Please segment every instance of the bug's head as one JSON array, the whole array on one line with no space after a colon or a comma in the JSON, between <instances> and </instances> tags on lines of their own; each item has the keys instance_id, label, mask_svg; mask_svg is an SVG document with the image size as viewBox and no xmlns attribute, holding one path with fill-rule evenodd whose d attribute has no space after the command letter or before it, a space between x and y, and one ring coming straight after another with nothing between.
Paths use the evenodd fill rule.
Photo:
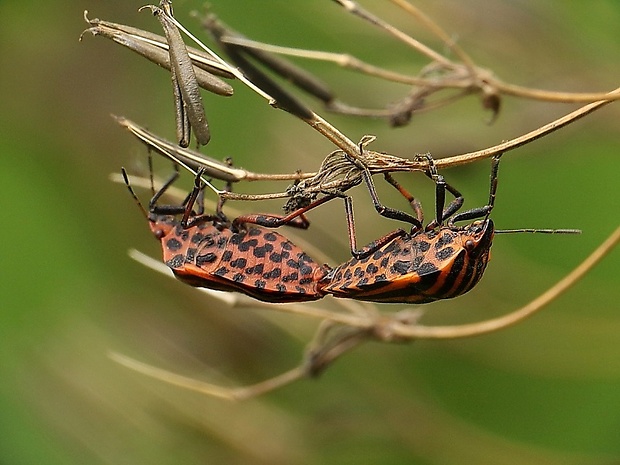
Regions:
<instances>
[{"instance_id":1,"label":"bug's head","mask_svg":"<svg viewBox=\"0 0 620 465\"><path fill-rule=\"evenodd\" d=\"M167 236L176 228L180 225L180 221L172 215L168 215L155 212L152 209L151 212L148 214L149 226L152 232L156 239L160 240Z\"/></svg>"},{"instance_id":2,"label":"bug's head","mask_svg":"<svg viewBox=\"0 0 620 465\"><path fill-rule=\"evenodd\" d=\"M464 228L462 232L462 247L466 250L469 257L473 259L481 259L486 262L488 259L495 231L494 222L489 218L483 220L474 222Z\"/></svg>"}]
</instances>

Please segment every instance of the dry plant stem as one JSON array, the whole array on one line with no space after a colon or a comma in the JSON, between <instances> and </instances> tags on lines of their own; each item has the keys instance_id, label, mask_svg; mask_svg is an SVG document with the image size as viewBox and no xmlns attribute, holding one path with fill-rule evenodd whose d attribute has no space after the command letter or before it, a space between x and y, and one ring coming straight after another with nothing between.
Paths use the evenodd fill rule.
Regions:
<instances>
[{"instance_id":1,"label":"dry plant stem","mask_svg":"<svg viewBox=\"0 0 620 465\"><path fill-rule=\"evenodd\" d=\"M204 382L188 377L180 375L152 366L112 351L107 354L114 361L128 368L145 375L179 387L187 389L218 398L234 401L238 401L243 400L263 394L274 390L306 376L305 367L299 366L280 375L262 382L249 386L237 388L228 388Z\"/></svg>"},{"instance_id":2,"label":"dry plant stem","mask_svg":"<svg viewBox=\"0 0 620 465\"><path fill-rule=\"evenodd\" d=\"M534 141L551 133L615 101L620 95L620 87L604 95L605 99L588 104L562 117L535 130L504 143L493 146L479 151L456 155L436 160L436 167L443 168L457 166L494 156L494 155L512 150Z\"/></svg>"},{"instance_id":3,"label":"dry plant stem","mask_svg":"<svg viewBox=\"0 0 620 465\"><path fill-rule=\"evenodd\" d=\"M450 339L476 336L496 331L515 324L532 315L557 298L576 283L614 248L620 241L620 227L618 227L598 248L570 273L551 288L522 308L507 315L494 319L476 323L457 326L440 326L430 327L419 325L409 326L396 322L390 322L392 334L401 337L421 339Z\"/></svg>"},{"instance_id":4,"label":"dry plant stem","mask_svg":"<svg viewBox=\"0 0 620 465\"><path fill-rule=\"evenodd\" d=\"M524 98L555 102L574 103L590 102L608 97L613 100L620 99L620 94L610 96L599 92L576 93L551 91L538 89L534 89L507 83L493 76L490 72L476 66L471 57L462 50L439 25L417 8L405 0L390 0L395 4L405 10L423 24L447 45L463 63L468 70L470 77L475 78L476 86L481 87L485 85L502 93ZM383 22L364 10L355 2L348 0L335 0L347 9L370 22L382 28L402 42L436 62L449 69L458 69L461 65L452 61L387 23ZM441 80L441 87L463 87L464 81L449 82ZM475 84L470 81L469 85ZM432 81L426 84L431 85Z\"/></svg>"},{"instance_id":5,"label":"dry plant stem","mask_svg":"<svg viewBox=\"0 0 620 465\"><path fill-rule=\"evenodd\" d=\"M348 11L385 30L420 53L430 58L430 59L450 68L454 67L453 63L445 57L433 50L429 47L416 40L394 27L360 7L356 2L349 0L334 0L342 6Z\"/></svg>"},{"instance_id":6,"label":"dry plant stem","mask_svg":"<svg viewBox=\"0 0 620 465\"><path fill-rule=\"evenodd\" d=\"M302 179L312 176L316 173L267 174L263 173L255 173L244 169L231 166L193 150L181 147L156 135L145 128L124 117L112 115L114 119L123 127L150 148L179 164L195 175L199 167L204 167L206 176L213 177L220 180L231 182L269 180L273 181L284 180L288 181Z\"/></svg>"},{"instance_id":7,"label":"dry plant stem","mask_svg":"<svg viewBox=\"0 0 620 465\"><path fill-rule=\"evenodd\" d=\"M436 23L420 10L411 4L404 0L390 0L413 16L446 44L460 59L472 73L474 72L476 67L474 62L456 42Z\"/></svg>"},{"instance_id":8,"label":"dry plant stem","mask_svg":"<svg viewBox=\"0 0 620 465\"><path fill-rule=\"evenodd\" d=\"M192 161L209 168L208 175L224 180L238 181L243 180L264 180L305 179L307 193L322 191L327 188L345 190L360 183L355 175L344 181L337 180L333 174L343 169L342 163L330 165L329 171L321 171L317 173L298 173L287 175L258 174L231 167L192 151L184 151L124 118L116 118L120 123L146 144L185 167L195 174L195 170L190 168L174 154L185 156ZM620 95L620 88L605 95L610 98L588 104L562 117L514 139L485 149L435 160L437 168L445 168L462 165L483 159L515 149L547 135L613 102L613 98ZM328 123L317 116L316 125L322 132L333 135L330 140L345 141L348 148L356 153L356 159L364 164L372 174L389 172L422 170L426 168L426 162L402 158L388 154L364 150L362 159L360 160L359 147L344 136L337 137L340 133ZM213 188L217 194L224 198L232 200L260 200L289 197L287 192L252 195L227 192ZM351 163L351 169L356 167Z\"/></svg>"},{"instance_id":9,"label":"dry plant stem","mask_svg":"<svg viewBox=\"0 0 620 465\"><path fill-rule=\"evenodd\" d=\"M610 98L588 104L566 115L521 136L491 147L477 151L435 159L436 168L446 168L458 166L488 158L501 153L505 153L532 142L582 118L612 102L620 93L620 87L606 95ZM426 162L422 161L403 158L388 154L365 150L361 159L358 155L357 160L364 164L373 174L421 170L426 169ZM345 190L358 184L356 176L352 176L344 183L334 177L330 171L319 171L316 175L303 181L307 193L320 192L327 188ZM267 198L260 195L250 196L243 196L233 193L223 193L222 196L228 199L261 200ZM330 165L330 170L337 172L343 169L342 163L334 166ZM299 175L304 177L305 173ZM355 168L352 163L351 168ZM270 196L274 194L266 194Z\"/></svg>"}]
</instances>

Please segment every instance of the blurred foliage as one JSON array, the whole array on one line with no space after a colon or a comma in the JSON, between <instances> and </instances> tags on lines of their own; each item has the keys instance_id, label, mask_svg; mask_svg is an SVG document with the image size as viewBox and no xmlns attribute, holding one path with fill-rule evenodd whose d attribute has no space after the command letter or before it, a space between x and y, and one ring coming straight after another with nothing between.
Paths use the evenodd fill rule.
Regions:
<instances>
[{"instance_id":1,"label":"blurred foliage","mask_svg":"<svg viewBox=\"0 0 620 465\"><path fill-rule=\"evenodd\" d=\"M88 37L81 43L82 13L159 32L159 26L149 13L136 13L142 3L71 0L60 2L0 1L0 94L0 183L2 187L0 373L0 463L23 464L243 464L372 464L521 464L618 463L620 459L620 259L616 250L574 288L534 318L508 330L478 339L393 345L368 344L335 364L318 380L301 381L262 398L237 405L206 398L139 376L111 362L105 354L112 349L184 374L231 384L257 382L295 365L317 322L293 316L250 310L229 310L178 283L145 269L127 257L127 248L136 247L156 257L159 249L124 188L107 180L121 166L144 171L145 150L113 123L109 113L122 114L171 139L174 127L168 74L104 39ZM618 225L619 107L616 103L553 135L505 156L494 218L498 227L576 227L584 230L582 237L502 236L495 241L492 262L483 282L466 297L434 305L424 321L440 324L474 321L508 312L529 301L570 271ZM611 90L619 85L620 4L615 0L575 2L425 0L416 3L450 32L477 61L508 81L540 88L580 91ZM285 45L352 53L380 65L404 71L414 69L418 60L409 50L327 1L211 0L214 11L233 27L258 40ZM428 151L437 157L482 148L527 132L576 107L506 98L498 121L489 127L476 99L415 117L410 126L395 130L380 122L323 115L354 140L367 133L379 136L373 148L406 156ZM204 95L214 138L204 152L218 158L233 156L237 165L256 171L314 170L332 147L312 130L237 85L232 99ZM396 99L407 90L321 63L310 63L348 102L378 106ZM348 256L342 206L336 202L312 213L311 241L339 261ZM445 172L473 207L486 201L487 162ZM378 220L362 187L354 191L361 241L370 240L394 228L388 221ZM411 19L385 0L367 0L362 4L422 40L442 47ZM199 1L175 1L175 15L198 34L200 28L189 12L202 6ZM283 189L283 185L240 185L238 191L263 192ZM428 206L433 198L429 183L421 181L415 190ZM234 205L241 210L279 210L275 203ZM382 189L384 201L399 206L402 200ZM399 179L410 186L422 178L400 174ZM165 176L170 167L160 161L157 171Z\"/></svg>"}]
</instances>

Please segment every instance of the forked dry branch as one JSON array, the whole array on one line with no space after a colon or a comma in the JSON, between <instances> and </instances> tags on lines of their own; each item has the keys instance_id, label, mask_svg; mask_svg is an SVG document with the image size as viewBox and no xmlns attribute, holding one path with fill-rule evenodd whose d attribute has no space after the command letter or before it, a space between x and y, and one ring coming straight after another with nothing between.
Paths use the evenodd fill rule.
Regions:
<instances>
[{"instance_id":1,"label":"forked dry branch","mask_svg":"<svg viewBox=\"0 0 620 465\"><path fill-rule=\"evenodd\" d=\"M202 23L226 50L245 53L310 95L322 101L328 111L358 116L385 118L394 126L401 126L408 123L413 113L430 110L453 102L465 96L475 94L480 95L484 108L499 112L501 95L510 95L522 98L564 103L589 102L605 98L602 92L561 92L530 88L505 82L497 77L491 70L478 66L470 56L433 20L412 4L404 0L391 0L435 35L457 60L453 60L383 20L352 0L334 0L349 12L361 18L374 27L378 27L419 54L429 60L416 77L377 67L348 54L296 49L252 41L225 26L211 13ZM332 62L343 67L385 80L413 86L409 94L400 101L386 108L377 110L360 108L341 102L323 81L287 61L269 54L284 55L315 60ZM458 92L428 102L429 97L450 90Z\"/></svg>"}]
</instances>

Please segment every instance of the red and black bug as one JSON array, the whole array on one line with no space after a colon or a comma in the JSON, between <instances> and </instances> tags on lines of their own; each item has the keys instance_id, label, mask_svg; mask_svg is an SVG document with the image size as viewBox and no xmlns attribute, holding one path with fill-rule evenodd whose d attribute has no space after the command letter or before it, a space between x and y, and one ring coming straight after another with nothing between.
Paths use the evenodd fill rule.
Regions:
<instances>
[{"instance_id":1,"label":"red and black bug","mask_svg":"<svg viewBox=\"0 0 620 465\"><path fill-rule=\"evenodd\" d=\"M317 300L324 296L318 289L318 282L330 271L327 266L318 264L302 250L282 235L272 230L254 226L246 227L238 222L233 226L223 214L219 205L215 214L210 215L192 211L202 188L200 181L201 172L196 176L194 188L181 205L158 205L159 199L178 177L178 173L174 174L152 198L147 212L141 205L129 182L126 172L122 170L123 176L130 192L147 217L151 231L161 243L163 251L163 260L179 280L193 286L225 291L237 291L266 302L297 302ZM296 225L303 227L303 222Z\"/></svg>"},{"instance_id":2,"label":"red and black bug","mask_svg":"<svg viewBox=\"0 0 620 465\"><path fill-rule=\"evenodd\" d=\"M350 200L346 202L353 259L331 270L320 282L321 292L339 297L376 302L407 303L424 303L456 297L470 291L481 279L490 257L490 251L495 233L512 232L577 233L581 231L560 229L554 230L542 229L496 230L489 216L494 206L497 187L498 170L501 154L492 158L489 197L486 205L458 213L464 201L463 196L438 174L431 157L427 156L429 167L425 174L436 182L436 218L424 228L422 224L423 216L418 202L388 174L385 178L408 199L416 213L415 217L396 211L386 211L379 203L369 173L364 177L377 211L385 216L410 222L412 227L409 233L401 229L396 230L366 246L360 251L356 250ZM446 189L456 198L444 209ZM456 226L456 221L477 220L465 226Z\"/></svg>"},{"instance_id":3,"label":"red and black bug","mask_svg":"<svg viewBox=\"0 0 620 465\"><path fill-rule=\"evenodd\" d=\"M401 229L392 232L356 252L353 258L330 271L321 281L321 292L336 296L376 302L409 303L424 303L456 297L469 291L479 282L487 265L495 229L489 215L494 206L499 162L499 157L493 158L489 199L487 205L456 214L463 203L463 196L437 173L429 156L429 169L427 173L436 183L436 209L437 217L424 228L422 224L422 212L413 196L392 179L387 178L413 205L417 215L411 220L412 228L409 233ZM450 192L456 197L444 210L445 190ZM453 223L463 220L480 219L465 226L459 227ZM373 201L376 197L371 187ZM353 242L351 250L356 250Z\"/></svg>"}]
</instances>

